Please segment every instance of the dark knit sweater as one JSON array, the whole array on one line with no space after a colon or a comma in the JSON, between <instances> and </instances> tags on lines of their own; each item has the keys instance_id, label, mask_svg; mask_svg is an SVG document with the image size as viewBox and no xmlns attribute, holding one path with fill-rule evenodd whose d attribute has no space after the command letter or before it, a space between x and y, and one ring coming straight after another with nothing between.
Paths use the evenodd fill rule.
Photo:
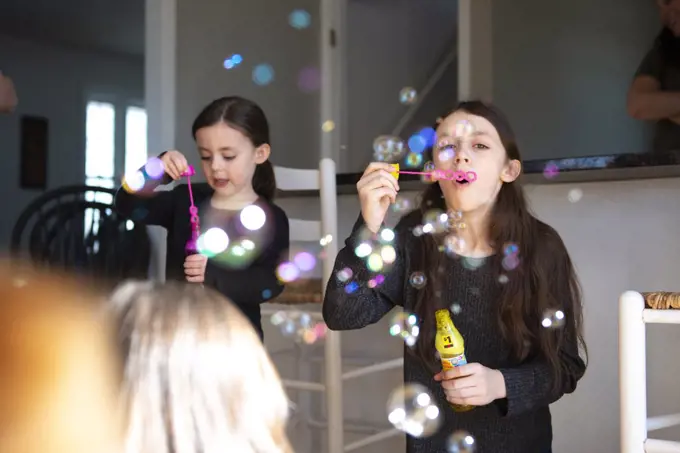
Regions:
<instances>
[{"instance_id":1,"label":"dark knit sweater","mask_svg":"<svg viewBox=\"0 0 680 453\"><path fill-rule=\"evenodd\" d=\"M438 432L427 438L407 437L407 452L412 453L446 453L446 439L456 430L466 431L476 439L476 453L542 453L550 451L552 440L550 405L564 394L574 392L578 380L585 372L585 365L579 356L576 335L569 335L561 355L565 378L561 389L553 391L553 377L548 366L536 359L521 363L511 358L510 349L499 330L497 320L497 308L501 287L495 272L491 268L491 259L470 260L463 258L446 259L442 292L443 306L459 305L452 315L452 319L464 338L468 363L476 362L492 369L500 369L505 379L507 398L463 413L455 413L446 401L442 387L419 358L405 351L404 382L417 382L429 388L440 409L443 422ZM352 270L355 291L346 291L345 284L334 277L329 280L323 308L323 315L328 327L334 330L358 329L378 321L397 305L412 313L418 292L409 282L409 275L422 269L411 269L413 245L412 229L420 220L420 216L411 214L402 219L395 229L397 258L385 276L385 282L372 289L366 284L372 275L366 268L365 262L355 256L354 250L360 241L359 233L364 222L360 219L336 259L335 272L348 267Z\"/></svg>"}]
</instances>

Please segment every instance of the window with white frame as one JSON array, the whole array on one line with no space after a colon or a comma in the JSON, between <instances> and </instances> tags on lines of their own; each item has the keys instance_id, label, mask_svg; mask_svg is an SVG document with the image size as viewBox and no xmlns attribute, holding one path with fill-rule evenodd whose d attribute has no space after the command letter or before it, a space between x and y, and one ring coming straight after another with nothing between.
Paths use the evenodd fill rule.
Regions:
<instances>
[{"instance_id":1,"label":"window with white frame","mask_svg":"<svg viewBox=\"0 0 680 453\"><path fill-rule=\"evenodd\" d=\"M147 115L144 108L134 105L118 106L111 102L105 102L93 100L87 103L86 113L85 184L89 186L113 188L118 184L117 175L139 168L144 164L147 158ZM86 236L98 223L98 210L88 210L85 214L85 230ZM109 204L113 202L111 194L99 192L91 192L86 194L86 200ZM124 137L124 148L117 141L117 137ZM115 129L118 124L123 128L122 134ZM125 122L116 121L124 115ZM124 168L118 168L119 161L123 164Z\"/></svg>"}]
</instances>

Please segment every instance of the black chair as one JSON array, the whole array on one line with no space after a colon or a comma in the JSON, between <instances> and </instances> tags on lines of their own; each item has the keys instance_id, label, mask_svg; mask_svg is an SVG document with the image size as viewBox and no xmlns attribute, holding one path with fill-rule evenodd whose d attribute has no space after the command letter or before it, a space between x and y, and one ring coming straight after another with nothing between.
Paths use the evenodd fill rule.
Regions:
<instances>
[{"instance_id":1,"label":"black chair","mask_svg":"<svg viewBox=\"0 0 680 453\"><path fill-rule=\"evenodd\" d=\"M26 261L40 267L80 274L102 283L115 284L127 278L146 279L151 255L151 243L145 226L120 216L112 206L115 190L101 187L79 185L59 188L40 196L25 208L13 228L10 248L13 259Z\"/></svg>"}]
</instances>

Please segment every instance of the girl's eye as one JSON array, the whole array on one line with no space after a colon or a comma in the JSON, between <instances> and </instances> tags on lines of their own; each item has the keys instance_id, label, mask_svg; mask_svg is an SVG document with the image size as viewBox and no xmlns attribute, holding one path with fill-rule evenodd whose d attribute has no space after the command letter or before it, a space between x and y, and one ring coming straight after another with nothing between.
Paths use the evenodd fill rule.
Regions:
<instances>
[{"instance_id":1,"label":"girl's eye","mask_svg":"<svg viewBox=\"0 0 680 453\"><path fill-rule=\"evenodd\" d=\"M486 150L484 149L489 149L489 147L483 144L479 143L474 145L473 148L477 149Z\"/></svg>"},{"instance_id":2,"label":"girl's eye","mask_svg":"<svg viewBox=\"0 0 680 453\"><path fill-rule=\"evenodd\" d=\"M228 161L234 160L235 158L235 156L224 156L224 159Z\"/></svg>"},{"instance_id":3,"label":"girl's eye","mask_svg":"<svg viewBox=\"0 0 680 453\"><path fill-rule=\"evenodd\" d=\"M212 158L208 156L201 156L201 160L206 161L210 160Z\"/></svg>"}]
</instances>

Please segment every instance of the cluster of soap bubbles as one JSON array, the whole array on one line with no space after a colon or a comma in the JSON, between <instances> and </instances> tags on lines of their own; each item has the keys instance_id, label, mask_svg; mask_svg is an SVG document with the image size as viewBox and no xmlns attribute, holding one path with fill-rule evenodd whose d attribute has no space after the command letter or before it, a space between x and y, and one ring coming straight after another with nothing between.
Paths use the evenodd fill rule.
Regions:
<instances>
[{"instance_id":1,"label":"cluster of soap bubbles","mask_svg":"<svg viewBox=\"0 0 680 453\"><path fill-rule=\"evenodd\" d=\"M401 311L394 314L391 319L389 332L392 337L399 337L404 341L407 346L411 347L416 344L420 330L417 315L405 311Z\"/></svg>"},{"instance_id":2,"label":"cluster of soap bubbles","mask_svg":"<svg viewBox=\"0 0 680 453\"><path fill-rule=\"evenodd\" d=\"M302 92L311 93L319 90L321 82L320 70L316 67L306 67L301 70L298 75L298 87ZM271 84L275 79L275 71L272 65L265 62L261 62L253 67L251 77L255 84L261 86L266 86ZM311 14L307 11L303 9L294 9L288 16L288 24L294 29L299 31L309 29L311 25L312 19ZM235 54L224 60L223 65L225 69L230 70L234 69L240 66L243 61L243 57L239 54ZM414 91L403 90L403 103L408 104L414 102L416 98ZM323 132L330 132L335 129L335 124L331 121L325 121L322 126Z\"/></svg>"},{"instance_id":3,"label":"cluster of soap bubbles","mask_svg":"<svg viewBox=\"0 0 680 453\"><path fill-rule=\"evenodd\" d=\"M393 213L400 214L406 214L412 210L412 203L410 199L402 195L397 195L395 202L391 205L391 209Z\"/></svg>"},{"instance_id":4,"label":"cluster of soap bubbles","mask_svg":"<svg viewBox=\"0 0 680 453\"><path fill-rule=\"evenodd\" d=\"M224 68L228 70L236 67L242 63L243 59L241 55L239 54L235 54L229 57L230 58L225 59L223 64Z\"/></svg>"},{"instance_id":5,"label":"cluster of soap bubbles","mask_svg":"<svg viewBox=\"0 0 680 453\"><path fill-rule=\"evenodd\" d=\"M414 437L427 437L432 435L439 429L441 422L439 409L435 403L428 389L420 384L411 383L407 385L401 386L394 390L388 398L388 420L398 429Z\"/></svg>"},{"instance_id":6,"label":"cluster of soap bubbles","mask_svg":"<svg viewBox=\"0 0 680 453\"><path fill-rule=\"evenodd\" d=\"M133 172L125 175L122 182L123 189L130 193L138 193L144 188L148 180L159 180L163 178L165 172L164 165L161 159L157 157L151 157L146 163L142 169Z\"/></svg>"},{"instance_id":7,"label":"cluster of soap bubbles","mask_svg":"<svg viewBox=\"0 0 680 453\"><path fill-rule=\"evenodd\" d=\"M546 328L560 328L564 326L565 320L565 315L563 311L554 309L547 309L543 314L543 318L541 322L542 326Z\"/></svg>"},{"instance_id":8,"label":"cluster of soap bubbles","mask_svg":"<svg viewBox=\"0 0 680 453\"><path fill-rule=\"evenodd\" d=\"M370 231L366 229L361 232L359 244L355 248L354 252L356 256L365 260L366 266L372 272L377 273L382 271L396 260L396 251L394 246L395 234L392 229L386 227L381 229L377 235L373 235Z\"/></svg>"},{"instance_id":9,"label":"cluster of soap bubbles","mask_svg":"<svg viewBox=\"0 0 680 453\"><path fill-rule=\"evenodd\" d=\"M303 251L303 252L296 253L291 261L286 261L278 265L276 273L279 280L284 283L289 283L295 281L303 274L312 271L316 266L317 261L315 256L308 252Z\"/></svg>"},{"instance_id":10,"label":"cluster of soap bubbles","mask_svg":"<svg viewBox=\"0 0 680 453\"><path fill-rule=\"evenodd\" d=\"M388 420L394 427L414 437L430 437L438 431L442 422L440 409L435 403L431 394L427 388L421 384L411 382L397 388L390 394L387 405ZM463 431L456 431L448 437L446 446L448 453L475 453L475 440L470 434Z\"/></svg>"},{"instance_id":11,"label":"cluster of soap bubbles","mask_svg":"<svg viewBox=\"0 0 680 453\"><path fill-rule=\"evenodd\" d=\"M373 153L375 161L395 163L404 160L404 166L410 168L419 168L423 162L423 152L434 145L436 137L436 133L434 129L430 127L420 129L405 141L399 137L391 135L383 135L376 137L373 143Z\"/></svg>"},{"instance_id":12,"label":"cluster of soap bubbles","mask_svg":"<svg viewBox=\"0 0 680 453\"><path fill-rule=\"evenodd\" d=\"M297 311L282 311L275 312L271 317L271 324L279 328L279 329L284 336L293 338L297 341L303 342L306 344L312 344L319 340L323 339L327 333L327 327L322 321L318 321L309 313Z\"/></svg>"},{"instance_id":13,"label":"cluster of soap bubbles","mask_svg":"<svg viewBox=\"0 0 680 453\"><path fill-rule=\"evenodd\" d=\"M467 226L463 219L463 215L461 211L451 210L444 212L443 210L434 208L427 211L423 217L422 224L415 226L412 231L415 237L421 236L425 234L444 234L443 240L439 250L452 257L464 254L466 248L466 244L464 240L460 235L460 231L464 230Z\"/></svg>"},{"instance_id":14,"label":"cluster of soap bubbles","mask_svg":"<svg viewBox=\"0 0 680 453\"><path fill-rule=\"evenodd\" d=\"M417 98L417 92L414 88L410 87L405 87L400 90L399 97L400 102L405 105L410 105L416 102Z\"/></svg>"},{"instance_id":15,"label":"cluster of soap bubbles","mask_svg":"<svg viewBox=\"0 0 680 453\"><path fill-rule=\"evenodd\" d=\"M201 234L197 242L197 246L199 253L212 258L216 257L222 261L233 263L240 261L245 261L252 256L256 250L256 245L251 238L245 237L231 239L224 230L218 227L211 227ZM242 209L239 214L239 219L242 226L250 232L255 232L261 229L265 225L267 216L265 212L260 206L254 205L249 205Z\"/></svg>"},{"instance_id":16,"label":"cluster of soap bubbles","mask_svg":"<svg viewBox=\"0 0 680 453\"><path fill-rule=\"evenodd\" d=\"M423 166L424 152L429 149L433 150L435 161L445 164L455 158L456 148L459 141L468 139L474 132L474 126L469 120L460 120L455 126L452 137L437 137L435 129L431 127L422 128L405 140L400 137L392 135L383 135L376 137L373 143L374 161L395 163L403 161L404 168L423 168L424 172L433 172L436 165L432 162L428 162ZM400 98L403 103L413 103L417 97L414 89L406 87L400 93ZM437 180L425 174L421 180L431 183Z\"/></svg>"}]
</instances>

